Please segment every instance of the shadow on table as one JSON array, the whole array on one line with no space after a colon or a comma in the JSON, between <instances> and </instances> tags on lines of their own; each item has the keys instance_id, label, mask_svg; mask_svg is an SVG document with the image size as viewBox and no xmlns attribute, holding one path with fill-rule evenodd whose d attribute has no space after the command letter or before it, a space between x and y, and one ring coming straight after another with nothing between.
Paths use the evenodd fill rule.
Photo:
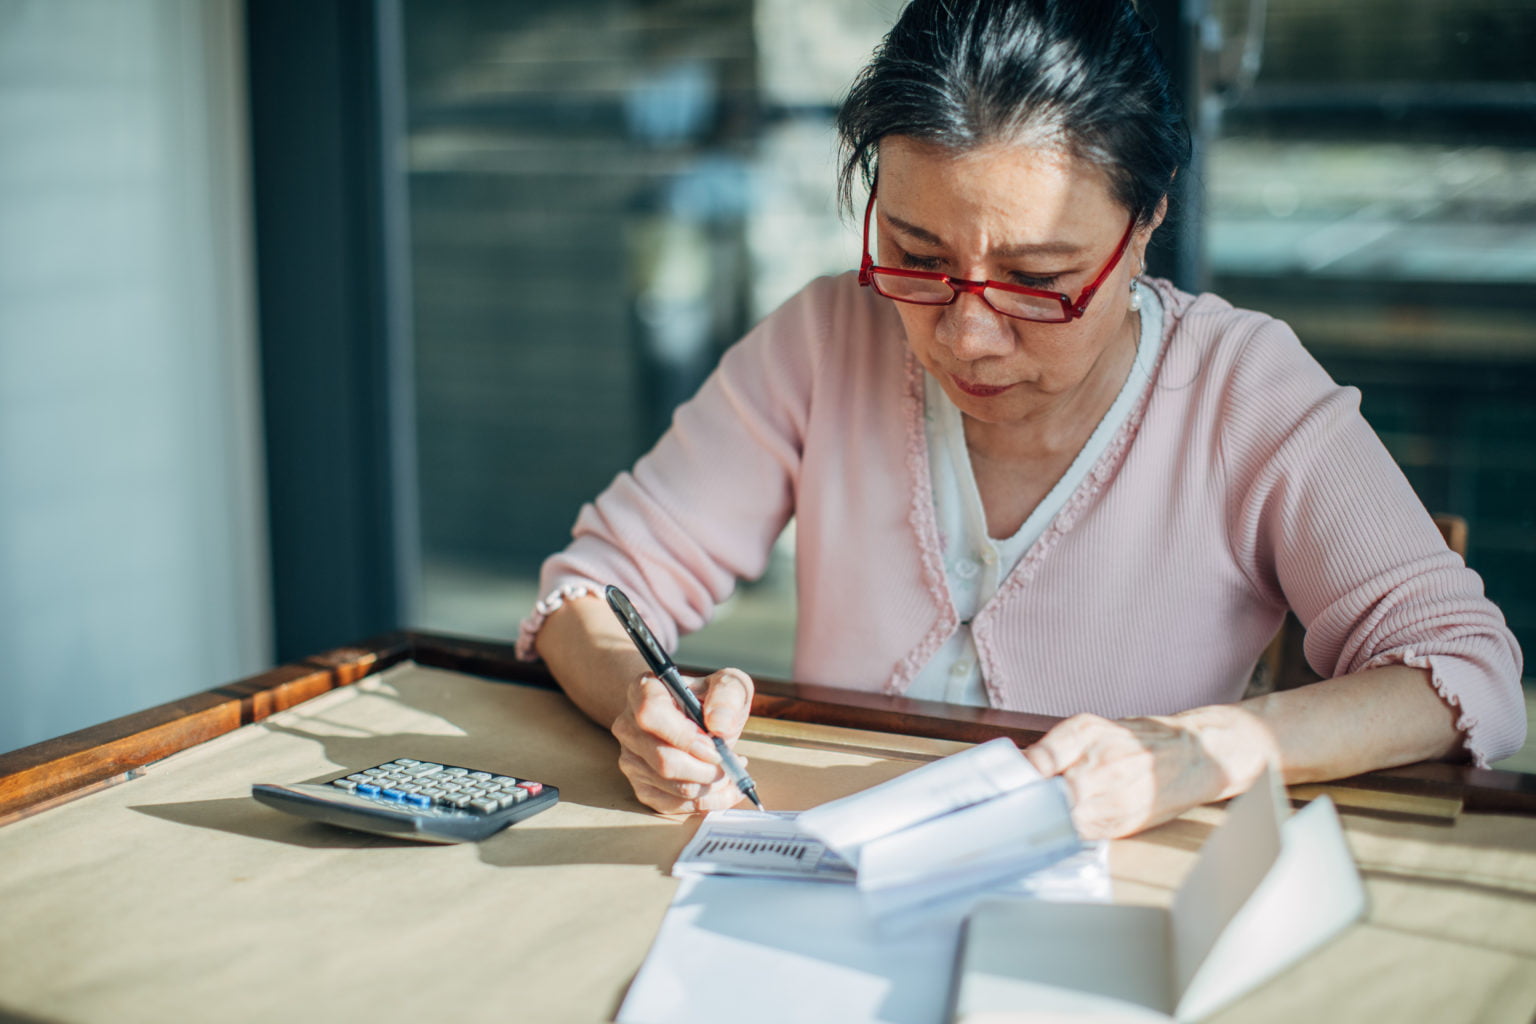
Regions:
<instances>
[{"instance_id":1,"label":"shadow on table","mask_svg":"<svg viewBox=\"0 0 1536 1024\"><path fill-rule=\"evenodd\" d=\"M609 864L622 865L652 865L667 872L680 847L692 833L692 822L677 823L659 819L657 824L605 827L518 829L516 825L477 843L482 861L500 867ZM132 806L134 811L175 823L310 849L431 849L435 844L352 831L302 819L264 806L247 797Z\"/></svg>"},{"instance_id":2,"label":"shadow on table","mask_svg":"<svg viewBox=\"0 0 1536 1024\"><path fill-rule=\"evenodd\" d=\"M418 842L344 830L309 821L268 808L249 797L130 806L130 810L179 824L215 830L256 839L315 849L330 849L422 846Z\"/></svg>"},{"instance_id":3,"label":"shadow on table","mask_svg":"<svg viewBox=\"0 0 1536 1024\"><path fill-rule=\"evenodd\" d=\"M46 1018L37 1017L0 1007L0 1024L58 1024L54 1021Z\"/></svg>"}]
</instances>

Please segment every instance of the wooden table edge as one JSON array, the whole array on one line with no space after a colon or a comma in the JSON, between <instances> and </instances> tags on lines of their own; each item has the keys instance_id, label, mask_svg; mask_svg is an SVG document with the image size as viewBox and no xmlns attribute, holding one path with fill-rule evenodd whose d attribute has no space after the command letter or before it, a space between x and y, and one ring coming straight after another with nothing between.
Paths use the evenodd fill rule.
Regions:
<instances>
[{"instance_id":1,"label":"wooden table edge","mask_svg":"<svg viewBox=\"0 0 1536 1024\"><path fill-rule=\"evenodd\" d=\"M543 664L518 661L511 644L421 631L401 630L335 649L181 699L0 755L0 823L119 778L156 761L406 661L500 680L555 689L559 688ZM1049 716L967 707L759 678L751 712L755 717L972 743L1003 736L1024 747L1059 720ZM1536 815L1536 775L1440 763L1421 763L1355 776L1329 785L1461 801L1468 810Z\"/></svg>"}]
</instances>

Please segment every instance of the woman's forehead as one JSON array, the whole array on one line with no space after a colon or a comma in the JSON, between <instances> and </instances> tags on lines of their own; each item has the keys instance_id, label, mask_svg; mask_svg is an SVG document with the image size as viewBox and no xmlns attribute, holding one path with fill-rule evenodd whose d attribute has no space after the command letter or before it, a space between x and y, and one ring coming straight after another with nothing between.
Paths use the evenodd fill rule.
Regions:
<instances>
[{"instance_id":1,"label":"woman's forehead","mask_svg":"<svg viewBox=\"0 0 1536 1024\"><path fill-rule=\"evenodd\" d=\"M900 136L881 141L878 168L879 209L899 226L911 226L947 241L947 235L982 232L998 245L1027 247L1062 241L1094 244L1100 231L1122 231L1127 214L1113 198L1107 176L1094 165L1060 149L996 144L960 152Z\"/></svg>"}]
</instances>

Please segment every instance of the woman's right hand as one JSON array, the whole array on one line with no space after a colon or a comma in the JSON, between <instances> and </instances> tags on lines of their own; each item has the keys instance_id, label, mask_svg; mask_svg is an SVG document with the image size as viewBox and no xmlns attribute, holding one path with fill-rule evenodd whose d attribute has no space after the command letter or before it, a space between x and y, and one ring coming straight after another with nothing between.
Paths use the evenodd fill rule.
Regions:
<instances>
[{"instance_id":1,"label":"woman's right hand","mask_svg":"<svg viewBox=\"0 0 1536 1024\"><path fill-rule=\"evenodd\" d=\"M665 685L650 673L637 677L627 688L627 704L611 728L621 747L619 767L630 781L639 800L660 813L688 814L729 808L745 798L724 772L712 739L683 712ZM751 678L738 669L726 668L703 679L684 679L700 698L708 731L733 747L747 721L754 689Z\"/></svg>"}]
</instances>

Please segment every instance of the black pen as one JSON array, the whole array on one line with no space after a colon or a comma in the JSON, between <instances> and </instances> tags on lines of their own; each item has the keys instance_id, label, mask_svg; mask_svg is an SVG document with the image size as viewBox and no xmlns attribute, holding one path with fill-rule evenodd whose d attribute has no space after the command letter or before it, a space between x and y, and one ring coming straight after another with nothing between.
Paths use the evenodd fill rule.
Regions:
<instances>
[{"instance_id":1,"label":"black pen","mask_svg":"<svg viewBox=\"0 0 1536 1024\"><path fill-rule=\"evenodd\" d=\"M725 771L740 791L761 811L764 807L757 794L755 784L733 752L723 739L708 732L699 700L683 680L675 665L657 641L625 594L617 587L610 585L604 590L608 602L652 671L669 690L683 710L713 742Z\"/></svg>"}]
</instances>

